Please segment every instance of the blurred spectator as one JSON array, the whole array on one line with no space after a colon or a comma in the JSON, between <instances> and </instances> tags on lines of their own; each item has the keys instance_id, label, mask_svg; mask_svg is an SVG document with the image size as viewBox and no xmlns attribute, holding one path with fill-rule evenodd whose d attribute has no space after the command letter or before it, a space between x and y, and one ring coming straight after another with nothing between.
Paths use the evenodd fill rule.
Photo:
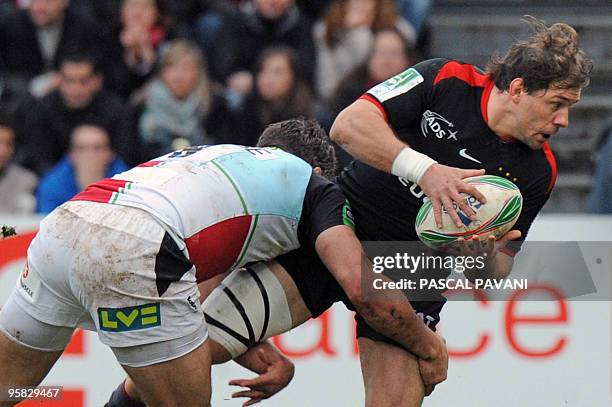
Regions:
<instances>
[{"instance_id":1,"label":"blurred spectator","mask_svg":"<svg viewBox=\"0 0 612 407\"><path fill-rule=\"evenodd\" d=\"M612 214L612 128L607 128L603 135L598 153L597 165L593 181L592 189L587 199L586 211L592 213L603 213Z\"/></svg>"},{"instance_id":2,"label":"blurred spectator","mask_svg":"<svg viewBox=\"0 0 612 407\"><path fill-rule=\"evenodd\" d=\"M17 214L30 213L34 211L36 204L34 193L37 183L37 177L31 172L10 161L14 152L15 133L12 125L6 117L0 116L0 213L8 213Z\"/></svg>"},{"instance_id":3,"label":"blurred spectator","mask_svg":"<svg viewBox=\"0 0 612 407\"><path fill-rule=\"evenodd\" d=\"M86 122L96 122L108 130L112 138L113 149L131 164L139 159L135 146L136 135L132 112L128 104L123 102L118 96L102 88L103 78L94 58L85 54L74 54L66 57L61 64L59 88L36 103L29 111L24 113L23 133L25 157L22 161L28 167L40 173L48 169L60 160L69 147L69 135L76 126Z\"/></svg>"},{"instance_id":4,"label":"blurred spectator","mask_svg":"<svg viewBox=\"0 0 612 407\"><path fill-rule=\"evenodd\" d=\"M30 90L34 96L40 97L54 89L59 82L55 72L59 63L66 54L86 48L93 50L103 50L105 45L103 36L94 21L68 8L69 0L31 0L28 10L17 10L0 15L0 74L16 99L22 97Z\"/></svg>"},{"instance_id":5,"label":"blurred spectator","mask_svg":"<svg viewBox=\"0 0 612 407\"><path fill-rule=\"evenodd\" d=\"M70 148L65 157L42 177L37 191L38 213L49 213L58 206L67 201L90 184L105 178L111 177L116 174L128 169L127 165L119 158L115 157L110 144L110 137L104 129L95 125L83 124L75 128L70 135Z\"/></svg>"},{"instance_id":6,"label":"blurred spectator","mask_svg":"<svg viewBox=\"0 0 612 407\"><path fill-rule=\"evenodd\" d=\"M104 68L107 88L116 92L122 96L127 97L148 79L157 61L159 50L164 41L170 37L170 29L172 25L172 19L161 0L122 0L120 11L120 22L112 35L114 39L109 54L112 58Z\"/></svg>"},{"instance_id":7,"label":"blurred spectator","mask_svg":"<svg viewBox=\"0 0 612 407\"><path fill-rule=\"evenodd\" d=\"M233 122L223 96L222 89L217 89L209 80L204 65L202 53L196 45L186 40L177 40L170 42L161 56L159 75L135 95L134 102L145 106L139 121L139 135L148 147L150 157L161 155L176 149L191 145L214 144L230 137L229 129Z\"/></svg>"},{"instance_id":8,"label":"blurred spectator","mask_svg":"<svg viewBox=\"0 0 612 407\"><path fill-rule=\"evenodd\" d=\"M414 27L417 37L420 37L423 33L432 10L433 6L433 0L395 0L396 6L400 14Z\"/></svg>"},{"instance_id":9,"label":"blurred spectator","mask_svg":"<svg viewBox=\"0 0 612 407\"><path fill-rule=\"evenodd\" d=\"M173 26L177 24L192 24L202 10L206 8L208 4L214 1L224 2L227 0L162 0L156 2L158 8L164 10L163 13L167 15L171 21L167 21ZM81 13L86 13L95 19L101 24L118 26L120 22L121 6L123 0L71 0L71 7L76 7Z\"/></svg>"},{"instance_id":10,"label":"blurred spectator","mask_svg":"<svg viewBox=\"0 0 612 407\"><path fill-rule=\"evenodd\" d=\"M355 101L364 93L375 85L404 71L418 62L417 58L402 33L396 27L387 27L376 32L374 39L374 45L366 63L363 64L347 75L340 83L336 91L330 100L329 108L334 118L346 107ZM351 161L352 157L341 148L336 148L340 169Z\"/></svg>"},{"instance_id":11,"label":"blurred spectator","mask_svg":"<svg viewBox=\"0 0 612 407\"><path fill-rule=\"evenodd\" d=\"M322 17L327 11L328 8L333 1L334 0L296 0L296 3L301 10L313 21L315 21Z\"/></svg>"},{"instance_id":12,"label":"blurred spectator","mask_svg":"<svg viewBox=\"0 0 612 407\"><path fill-rule=\"evenodd\" d=\"M330 108L334 117L342 110L356 100L369 89L375 85L402 72L418 62L417 58L408 42L400 31L393 27L388 27L377 31L374 37L374 45L366 61L343 78L330 100Z\"/></svg>"},{"instance_id":13,"label":"blurred spectator","mask_svg":"<svg viewBox=\"0 0 612 407\"><path fill-rule=\"evenodd\" d=\"M413 28L401 17L397 14L392 0L336 0L331 6L324 18L315 25L314 34L317 51L317 90L320 97L327 99L331 96L342 78L365 61L371 49L374 38L373 32L381 28L394 26L401 30L410 43L414 44L415 37Z\"/></svg>"},{"instance_id":14,"label":"blurred spectator","mask_svg":"<svg viewBox=\"0 0 612 407\"><path fill-rule=\"evenodd\" d=\"M310 22L300 11L293 0L252 0L244 3L238 14L230 18L225 18L218 33L217 40L211 52L210 64L211 74L215 80L223 83L231 89L242 94L246 94L252 89L253 79L251 72L261 51L268 46L281 44L294 48L298 55L306 78L309 84L314 77L314 69L315 53Z\"/></svg>"},{"instance_id":15,"label":"blurred spectator","mask_svg":"<svg viewBox=\"0 0 612 407\"><path fill-rule=\"evenodd\" d=\"M195 40L203 51L206 58L210 60L212 56L213 49L216 42L218 33L223 23L227 18L231 19L233 15L238 13L238 2L223 0L206 0L201 3L201 12L196 21L193 23Z\"/></svg>"},{"instance_id":16,"label":"blurred spectator","mask_svg":"<svg viewBox=\"0 0 612 407\"><path fill-rule=\"evenodd\" d=\"M10 0L0 0L0 15L4 15L8 13L14 12L15 8L15 7L14 3Z\"/></svg>"},{"instance_id":17,"label":"blurred spectator","mask_svg":"<svg viewBox=\"0 0 612 407\"><path fill-rule=\"evenodd\" d=\"M312 117L314 113L314 96L302 78L298 66L298 56L292 48L284 46L279 46L265 49L260 56L257 66L255 80L255 89L246 99L241 116L241 125L238 140L234 140L235 144L250 145L255 145L259 136L265 127L271 123L301 116Z\"/></svg>"}]
</instances>

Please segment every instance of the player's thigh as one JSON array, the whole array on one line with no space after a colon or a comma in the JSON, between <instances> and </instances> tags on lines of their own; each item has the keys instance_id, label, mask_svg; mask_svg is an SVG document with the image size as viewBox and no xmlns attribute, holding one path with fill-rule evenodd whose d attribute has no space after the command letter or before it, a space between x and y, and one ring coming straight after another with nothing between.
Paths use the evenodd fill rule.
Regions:
<instances>
[{"instance_id":1,"label":"player's thigh","mask_svg":"<svg viewBox=\"0 0 612 407\"><path fill-rule=\"evenodd\" d=\"M154 407L159 406L168 407L199 406L206 407L210 405L211 389L211 382L210 375L211 361L208 341L206 341L193 351L181 357L164 362L142 367L123 366L136 385L140 394L147 406Z\"/></svg>"},{"instance_id":2,"label":"player's thigh","mask_svg":"<svg viewBox=\"0 0 612 407\"><path fill-rule=\"evenodd\" d=\"M54 326L41 322L26 313L16 299L19 294L14 292L0 312L0 388L20 386L37 386L47 374L53 365L61 355L70 338L74 328ZM10 405L10 403L0 403L0 405Z\"/></svg>"},{"instance_id":3,"label":"player's thigh","mask_svg":"<svg viewBox=\"0 0 612 407\"><path fill-rule=\"evenodd\" d=\"M425 388L420 375L417 357L404 349L392 344L359 337L360 359L366 395L366 407L404 407L421 406L425 394Z\"/></svg>"},{"instance_id":4,"label":"player's thigh","mask_svg":"<svg viewBox=\"0 0 612 407\"><path fill-rule=\"evenodd\" d=\"M210 333L212 354L214 363L220 363L244 353L248 348L263 340L286 331L320 315L336 301L345 300L346 296L339 285L322 263L315 251L302 247L278 257L273 261L257 263L245 269L232 272L206 299L203 306Z\"/></svg>"},{"instance_id":5,"label":"player's thigh","mask_svg":"<svg viewBox=\"0 0 612 407\"><path fill-rule=\"evenodd\" d=\"M311 315L293 281L281 265L273 261L256 263L246 268L233 271L208 295L202 306L210 334L212 359L215 364L224 362L241 354L258 343L272 336L285 332L309 319Z\"/></svg>"},{"instance_id":6,"label":"player's thigh","mask_svg":"<svg viewBox=\"0 0 612 407\"><path fill-rule=\"evenodd\" d=\"M38 350L21 345L11 339L4 333L0 332L0 373L0 388L19 386L35 386L39 384L62 353L62 351L47 352Z\"/></svg>"}]
</instances>

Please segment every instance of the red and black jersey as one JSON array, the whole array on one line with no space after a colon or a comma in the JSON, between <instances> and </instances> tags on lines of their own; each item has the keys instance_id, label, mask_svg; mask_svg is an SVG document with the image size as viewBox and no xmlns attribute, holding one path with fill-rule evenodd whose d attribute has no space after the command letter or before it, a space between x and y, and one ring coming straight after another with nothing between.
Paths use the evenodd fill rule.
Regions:
<instances>
[{"instance_id":1,"label":"red and black jersey","mask_svg":"<svg viewBox=\"0 0 612 407\"><path fill-rule=\"evenodd\" d=\"M491 78L472 65L445 59L433 59L418 64L404 72L374 87L361 97L377 105L398 137L412 148L433 158L441 164L468 169L485 169L487 174L502 176L512 181L519 187L524 199L522 212L514 228L520 230L524 239L532 222L547 200L556 179L556 166L554 157L547 142L542 150L533 150L523 143L507 140L494 133L488 126L487 104L493 85ZM414 227L416 215L425 197L419 186L405 179L381 171L356 160L337 178L351 204L356 222L357 232L361 240L379 240L418 241Z\"/></svg>"}]
</instances>

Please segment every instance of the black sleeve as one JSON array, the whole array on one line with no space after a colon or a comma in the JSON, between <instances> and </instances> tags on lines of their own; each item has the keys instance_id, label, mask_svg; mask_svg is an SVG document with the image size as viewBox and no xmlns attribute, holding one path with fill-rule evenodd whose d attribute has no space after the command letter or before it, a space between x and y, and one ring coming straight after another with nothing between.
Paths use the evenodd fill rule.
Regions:
<instances>
[{"instance_id":1,"label":"black sleeve","mask_svg":"<svg viewBox=\"0 0 612 407\"><path fill-rule=\"evenodd\" d=\"M354 227L351 210L345 197L340 187L323 177L313 172L306 191L303 207L302 214L298 228L298 237L302 247L313 249L317 238L322 232L332 227L339 225L346 225L350 227Z\"/></svg>"},{"instance_id":2,"label":"black sleeve","mask_svg":"<svg viewBox=\"0 0 612 407\"><path fill-rule=\"evenodd\" d=\"M417 64L403 72L371 88L363 97L378 105L383 111L390 126L398 131L411 125L415 120L419 120L434 96L434 83L438 72L450 60L444 59L432 59Z\"/></svg>"}]
</instances>

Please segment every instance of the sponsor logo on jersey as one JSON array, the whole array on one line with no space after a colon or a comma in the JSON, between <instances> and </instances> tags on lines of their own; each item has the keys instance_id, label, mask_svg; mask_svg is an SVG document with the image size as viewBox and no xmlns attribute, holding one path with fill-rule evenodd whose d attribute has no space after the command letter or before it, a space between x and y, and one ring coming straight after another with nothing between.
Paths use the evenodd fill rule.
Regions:
<instances>
[{"instance_id":1,"label":"sponsor logo on jersey","mask_svg":"<svg viewBox=\"0 0 612 407\"><path fill-rule=\"evenodd\" d=\"M459 150L459 155L462 157L477 163L481 164L483 163L479 160L473 157L467 153L467 149L466 148Z\"/></svg>"},{"instance_id":2,"label":"sponsor logo on jersey","mask_svg":"<svg viewBox=\"0 0 612 407\"><path fill-rule=\"evenodd\" d=\"M198 306L195 301L192 300L190 295L189 297L188 295L187 300L188 304L196 311L198 311Z\"/></svg>"},{"instance_id":3,"label":"sponsor logo on jersey","mask_svg":"<svg viewBox=\"0 0 612 407\"><path fill-rule=\"evenodd\" d=\"M40 279L36 273L31 271L27 262L24 269L18 280L18 286L27 297L30 302L36 302L41 283Z\"/></svg>"},{"instance_id":4,"label":"sponsor logo on jersey","mask_svg":"<svg viewBox=\"0 0 612 407\"><path fill-rule=\"evenodd\" d=\"M454 130L454 124L439 114L430 110L426 110L423 114L421 125L421 130L424 137L434 137L438 139L454 140L457 141L457 131Z\"/></svg>"},{"instance_id":5,"label":"sponsor logo on jersey","mask_svg":"<svg viewBox=\"0 0 612 407\"><path fill-rule=\"evenodd\" d=\"M385 101L407 92L425 80L420 73L414 68L411 68L377 85L368 91L368 92L381 102Z\"/></svg>"},{"instance_id":6,"label":"sponsor logo on jersey","mask_svg":"<svg viewBox=\"0 0 612 407\"><path fill-rule=\"evenodd\" d=\"M153 328L161 325L161 320L160 303L150 303L142 305L120 308L99 308L97 310L100 329L104 331L113 332L121 332L146 329Z\"/></svg>"}]
</instances>

